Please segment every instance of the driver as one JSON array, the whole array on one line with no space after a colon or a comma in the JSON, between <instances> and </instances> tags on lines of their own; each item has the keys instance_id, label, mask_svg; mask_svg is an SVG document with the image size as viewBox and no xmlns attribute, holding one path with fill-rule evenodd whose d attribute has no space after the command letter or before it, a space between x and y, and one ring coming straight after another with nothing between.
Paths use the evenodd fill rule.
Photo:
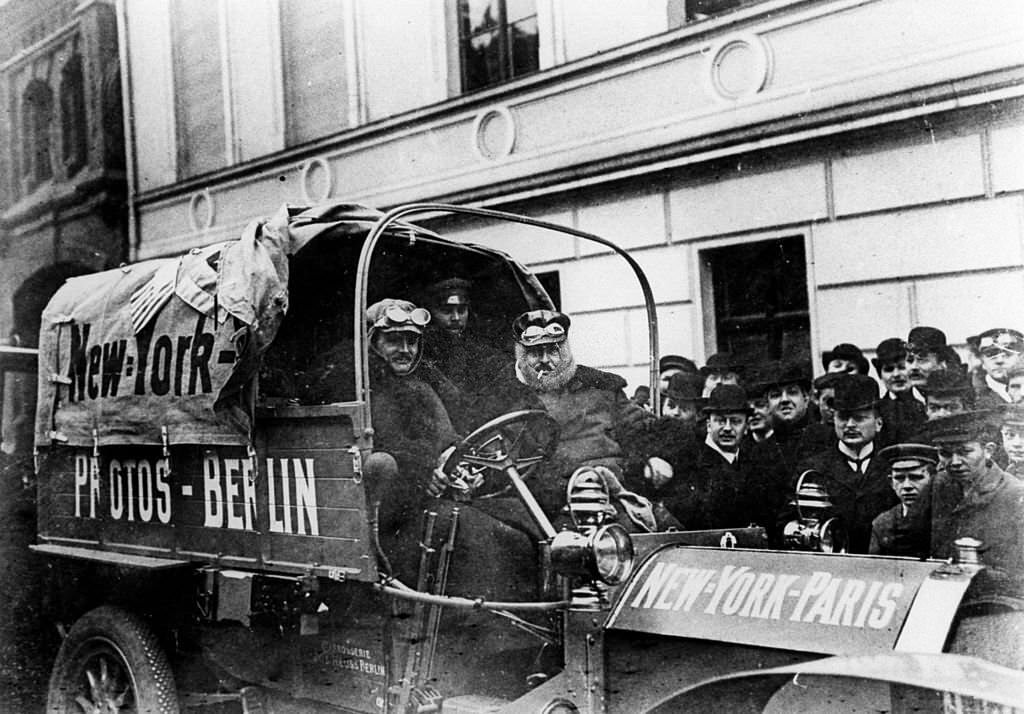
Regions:
<instances>
[{"instance_id":1,"label":"driver","mask_svg":"<svg viewBox=\"0 0 1024 714\"><path fill-rule=\"evenodd\" d=\"M558 445L548 462L534 470L529 484L532 492L549 518L556 519L566 504L566 490L569 477L580 465L606 466L621 483L624 455L622 444L637 437L654 416L626 397L625 382L620 376L576 364L568 337L570 316L558 311L542 309L525 312L515 319L512 327L515 340L515 360L496 375L490 391L476 402L476 407L489 417L521 409L544 409L558 423L560 430ZM642 530L656 529L649 501L623 490L624 498L618 498L619 513L626 515L633 526ZM671 469L669 465L660 459L651 459L653 469Z\"/></svg>"}]
</instances>

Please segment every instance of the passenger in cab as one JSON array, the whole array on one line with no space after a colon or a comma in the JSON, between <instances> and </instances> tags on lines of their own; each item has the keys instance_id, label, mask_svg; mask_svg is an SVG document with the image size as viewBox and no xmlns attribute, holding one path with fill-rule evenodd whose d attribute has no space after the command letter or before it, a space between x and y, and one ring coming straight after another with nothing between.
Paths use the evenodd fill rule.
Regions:
<instances>
[{"instance_id":1,"label":"passenger in cab","mask_svg":"<svg viewBox=\"0 0 1024 714\"><path fill-rule=\"evenodd\" d=\"M890 463L889 481L900 503L878 515L872 522L869 553L873 554L923 558L928 557L930 550L930 486L938 465L938 451L930 445L915 443L892 444L881 450L879 455Z\"/></svg>"},{"instance_id":2,"label":"passenger in cab","mask_svg":"<svg viewBox=\"0 0 1024 714\"><path fill-rule=\"evenodd\" d=\"M928 423L926 434L939 451L940 465L932 490L932 555L941 558L953 557L955 540L966 537L981 540L981 562L990 570L988 579L997 594L1024 597L1024 500L1024 483L1004 472L993 460L998 434L998 412L974 411L937 419Z\"/></svg>"},{"instance_id":3,"label":"passenger in cab","mask_svg":"<svg viewBox=\"0 0 1024 714\"><path fill-rule=\"evenodd\" d=\"M416 373L420 367L423 330L431 319L430 313L408 301L397 299L385 299L368 306L366 313L370 386L373 394L371 411L375 453L384 452L394 459L395 466L384 468L381 525L399 526L413 515L418 515L423 496L432 479L439 455L456 441L457 435L443 403L432 387Z\"/></svg>"}]
</instances>

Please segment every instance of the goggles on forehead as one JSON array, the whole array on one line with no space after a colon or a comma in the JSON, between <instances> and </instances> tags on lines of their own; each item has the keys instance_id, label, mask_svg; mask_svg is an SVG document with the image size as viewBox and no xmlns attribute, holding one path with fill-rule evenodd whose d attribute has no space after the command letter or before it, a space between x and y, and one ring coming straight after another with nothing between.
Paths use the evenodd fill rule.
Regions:
<instances>
[{"instance_id":1,"label":"goggles on forehead","mask_svg":"<svg viewBox=\"0 0 1024 714\"><path fill-rule=\"evenodd\" d=\"M551 323L543 327L536 325L532 325L524 329L520 336L520 341L523 345L528 346L541 343L560 342L565 338L566 332L565 328L561 325L557 323Z\"/></svg>"},{"instance_id":2,"label":"goggles on forehead","mask_svg":"<svg viewBox=\"0 0 1024 714\"><path fill-rule=\"evenodd\" d=\"M383 315L374 323L373 327L386 327L409 326L422 327L426 325L430 322L431 318L429 311L423 308L416 308L410 311L398 306L394 305L387 309Z\"/></svg>"},{"instance_id":3,"label":"goggles on forehead","mask_svg":"<svg viewBox=\"0 0 1024 714\"><path fill-rule=\"evenodd\" d=\"M1020 355L1021 344L1016 342L989 342L980 347L979 352L983 357L994 357L1003 354Z\"/></svg>"}]
</instances>

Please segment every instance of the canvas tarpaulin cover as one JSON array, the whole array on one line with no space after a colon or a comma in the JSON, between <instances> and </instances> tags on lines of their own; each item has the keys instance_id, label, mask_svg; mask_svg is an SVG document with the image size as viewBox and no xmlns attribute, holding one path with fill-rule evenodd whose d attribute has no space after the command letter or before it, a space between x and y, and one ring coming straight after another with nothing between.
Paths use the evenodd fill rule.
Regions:
<instances>
[{"instance_id":1,"label":"canvas tarpaulin cover","mask_svg":"<svg viewBox=\"0 0 1024 714\"><path fill-rule=\"evenodd\" d=\"M43 312L39 354L39 395L36 424L37 445L56 443L83 446L117 444L247 444L252 420L252 388L261 354L273 339L287 308L288 257L315 234L331 227L315 220L298 220L302 210L286 206L269 221L250 224L239 239L193 250L183 257L148 261L70 280L54 296ZM363 229L376 216L363 214Z\"/></svg>"}]
</instances>

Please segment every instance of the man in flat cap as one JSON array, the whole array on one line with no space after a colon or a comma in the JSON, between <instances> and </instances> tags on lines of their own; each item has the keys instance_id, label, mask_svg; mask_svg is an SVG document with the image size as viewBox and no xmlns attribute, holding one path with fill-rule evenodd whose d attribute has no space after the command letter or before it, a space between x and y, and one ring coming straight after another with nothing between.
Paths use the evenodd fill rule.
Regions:
<instances>
[{"instance_id":1,"label":"man in flat cap","mask_svg":"<svg viewBox=\"0 0 1024 714\"><path fill-rule=\"evenodd\" d=\"M1005 473L993 460L998 438L998 411L973 411L929 421L925 432L929 441L939 449L940 467L932 487L932 556L943 558L955 556L954 541L966 537L981 540L981 562L988 567L992 586L1001 594L1024 597L1024 483Z\"/></svg>"},{"instance_id":2,"label":"man in flat cap","mask_svg":"<svg viewBox=\"0 0 1024 714\"><path fill-rule=\"evenodd\" d=\"M889 478L892 488L900 502L876 517L871 524L870 554L925 558L930 555L930 485L938 464L938 450L931 445L916 443L901 443L885 447L878 454L889 462Z\"/></svg>"},{"instance_id":3,"label":"man in flat cap","mask_svg":"<svg viewBox=\"0 0 1024 714\"><path fill-rule=\"evenodd\" d=\"M976 387L976 405L978 409L988 409L999 408L1004 404L1012 401L1007 388L1007 384L1010 370L1021 364L1024 351L1024 336L1016 330L1005 328L993 328L968 339L969 344L981 362L983 375Z\"/></svg>"},{"instance_id":4,"label":"man in flat cap","mask_svg":"<svg viewBox=\"0 0 1024 714\"><path fill-rule=\"evenodd\" d=\"M543 309L527 311L516 318L512 326L515 343L515 362L495 375L490 393L481 398L480 408L493 416L520 409L544 409L560 425L558 447L548 462L532 472L529 485L544 511L553 519L565 505L567 482L573 471L583 465L606 466L619 480L624 478L625 451L622 444L636 438L655 418L629 399L624 391L626 384L622 377L575 363L569 339L570 317L562 312ZM659 470L668 466L659 458L652 468Z\"/></svg>"},{"instance_id":5,"label":"man in flat cap","mask_svg":"<svg viewBox=\"0 0 1024 714\"><path fill-rule=\"evenodd\" d=\"M779 471L764 473L745 450L749 441L744 438L751 410L744 389L738 385L720 384L712 392L702 412L707 420L707 433L694 458L673 464L676 475L664 498L664 504L686 529L739 528L755 523L767 528L773 524L775 515L786 496L785 480Z\"/></svg>"},{"instance_id":6,"label":"man in flat cap","mask_svg":"<svg viewBox=\"0 0 1024 714\"><path fill-rule=\"evenodd\" d=\"M867 374L869 367L868 362L860 348L850 343L840 343L832 349L822 353L822 365L826 374L838 373L861 374Z\"/></svg>"},{"instance_id":7,"label":"man in flat cap","mask_svg":"<svg viewBox=\"0 0 1024 714\"><path fill-rule=\"evenodd\" d=\"M885 388L885 392L879 405L879 410L885 424L885 429L882 439L885 443L896 443L909 441L911 436L918 432L926 419L924 397L915 390L911 381L907 364L908 350L906 343L898 338L888 338L879 344L872 362Z\"/></svg>"},{"instance_id":8,"label":"man in flat cap","mask_svg":"<svg viewBox=\"0 0 1024 714\"><path fill-rule=\"evenodd\" d=\"M914 390L922 391L930 374L948 371L962 371L962 365L956 352L948 346L945 333L937 328L926 326L918 326L911 329L908 335L906 363L908 371L908 377Z\"/></svg>"},{"instance_id":9,"label":"man in flat cap","mask_svg":"<svg viewBox=\"0 0 1024 714\"><path fill-rule=\"evenodd\" d=\"M845 375L836 383L833 404L835 412L833 423L837 440L835 445L802 462L797 471L801 473L809 469L818 472L837 512L842 518L848 531L850 553L867 553L870 545L871 524L875 517L895 504L898 500L888 482L889 464L878 452L876 441L883 424L879 411L877 384L870 376L859 375Z\"/></svg>"}]
</instances>

